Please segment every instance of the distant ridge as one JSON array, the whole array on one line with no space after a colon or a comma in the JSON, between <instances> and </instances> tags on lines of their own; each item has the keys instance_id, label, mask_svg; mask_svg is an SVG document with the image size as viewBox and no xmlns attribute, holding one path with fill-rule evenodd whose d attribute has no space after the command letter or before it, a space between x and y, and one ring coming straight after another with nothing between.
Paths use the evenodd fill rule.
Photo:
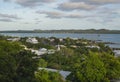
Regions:
<instances>
[{"instance_id":1,"label":"distant ridge","mask_svg":"<svg viewBox=\"0 0 120 82\"><path fill-rule=\"evenodd\" d=\"M0 33L81 33L88 34L86 33L95 34L95 33L98 34L120 34L120 30L115 30L101 29L98 30L94 29L81 30L69 29L71 30L66 30L62 29L64 30L15 30L11 31L13 30L9 31L0 31Z\"/></svg>"}]
</instances>

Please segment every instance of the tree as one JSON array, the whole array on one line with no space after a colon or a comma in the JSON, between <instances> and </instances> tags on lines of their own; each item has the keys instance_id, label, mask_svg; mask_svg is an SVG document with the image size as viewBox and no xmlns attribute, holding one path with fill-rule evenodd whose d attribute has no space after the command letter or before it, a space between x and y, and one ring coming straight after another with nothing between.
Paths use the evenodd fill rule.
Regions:
<instances>
[{"instance_id":1,"label":"tree","mask_svg":"<svg viewBox=\"0 0 120 82\"><path fill-rule=\"evenodd\" d=\"M38 65L38 60L37 60L33 58L36 55L34 54L29 51L27 51L23 50L23 49L18 43L14 42L0 41L0 82L34 82L35 78L34 77L34 73L37 69Z\"/></svg>"},{"instance_id":2,"label":"tree","mask_svg":"<svg viewBox=\"0 0 120 82\"><path fill-rule=\"evenodd\" d=\"M14 80L16 82L34 82L35 80L34 72L35 74L35 72L38 68L38 60L33 58L35 55L36 57L36 55L28 51L22 51L18 53L15 58L16 62L16 69L15 73L16 71L16 76Z\"/></svg>"},{"instance_id":3,"label":"tree","mask_svg":"<svg viewBox=\"0 0 120 82\"><path fill-rule=\"evenodd\" d=\"M106 76L109 80L118 79L120 78L120 63L119 58L116 58L112 55L108 53L102 53L100 56L102 61L104 62L105 67L107 70Z\"/></svg>"},{"instance_id":4,"label":"tree","mask_svg":"<svg viewBox=\"0 0 120 82\"><path fill-rule=\"evenodd\" d=\"M62 77L58 72L52 72L44 70L38 70L35 74L35 75L37 82L65 82Z\"/></svg>"},{"instance_id":5,"label":"tree","mask_svg":"<svg viewBox=\"0 0 120 82\"><path fill-rule=\"evenodd\" d=\"M75 57L75 54L73 50L68 48L60 48L62 49L54 54L50 55L46 55L42 56L43 59L48 62L48 67L56 69L60 69L64 70L68 69L66 70L71 69L70 67L72 63L73 65L74 63L74 61L72 59L74 55Z\"/></svg>"},{"instance_id":6,"label":"tree","mask_svg":"<svg viewBox=\"0 0 120 82\"><path fill-rule=\"evenodd\" d=\"M104 66L104 63L101 61L100 60L97 54L93 53L90 52L88 55L83 55L80 59L81 62L79 63L75 63L74 67L73 65L74 68L72 72L68 77L68 79L72 81L73 82L104 82L105 80L106 70Z\"/></svg>"},{"instance_id":7,"label":"tree","mask_svg":"<svg viewBox=\"0 0 120 82\"><path fill-rule=\"evenodd\" d=\"M44 59L40 58L42 59L39 59L39 64L38 62L39 67L47 67L47 63Z\"/></svg>"}]
</instances>

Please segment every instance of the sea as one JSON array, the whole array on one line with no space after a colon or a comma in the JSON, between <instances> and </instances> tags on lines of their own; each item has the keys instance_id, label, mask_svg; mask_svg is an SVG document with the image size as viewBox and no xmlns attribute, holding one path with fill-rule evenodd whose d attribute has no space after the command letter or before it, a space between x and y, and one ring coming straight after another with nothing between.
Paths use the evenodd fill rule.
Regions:
<instances>
[{"instance_id":1,"label":"sea","mask_svg":"<svg viewBox=\"0 0 120 82\"><path fill-rule=\"evenodd\" d=\"M85 39L99 41L104 42L108 42L111 44L105 44L111 47L112 48L120 48L120 34L84 34L70 33L0 33L2 35L8 36L21 37L43 37L47 38L50 37L65 38L69 37L72 38L81 38Z\"/></svg>"}]
</instances>

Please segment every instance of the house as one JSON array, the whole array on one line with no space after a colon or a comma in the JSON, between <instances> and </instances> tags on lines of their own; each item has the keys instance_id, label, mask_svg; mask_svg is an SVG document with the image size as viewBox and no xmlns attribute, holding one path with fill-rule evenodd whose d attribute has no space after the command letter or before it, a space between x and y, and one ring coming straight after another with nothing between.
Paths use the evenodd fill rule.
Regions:
<instances>
[{"instance_id":1,"label":"house","mask_svg":"<svg viewBox=\"0 0 120 82\"><path fill-rule=\"evenodd\" d=\"M46 48L42 48L38 50L42 52L47 52L47 49Z\"/></svg>"},{"instance_id":2,"label":"house","mask_svg":"<svg viewBox=\"0 0 120 82\"><path fill-rule=\"evenodd\" d=\"M38 42L39 41L35 38L29 38L25 41L33 44L37 44Z\"/></svg>"},{"instance_id":3,"label":"house","mask_svg":"<svg viewBox=\"0 0 120 82\"><path fill-rule=\"evenodd\" d=\"M65 48L67 46L63 45L57 45L55 46L57 49L58 52L59 50L60 52L61 48Z\"/></svg>"},{"instance_id":4,"label":"house","mask_svg":"<svg viewBox=\"0 0 120 82\"><path fill-rule=\"evenodd\" d=\"M57 51L60 51L60 45L56 45L57 49Z\"/></svg>"},{"instance_id":5,"label":"house","mask_svg":"<svg viewBox=\"0 0 120 82\"><path fill-rule=\"evenodd\" d=\"M42 48L38 50L38 55L42 55L47 53L48 52L46 48Z\"/></svg>"},{"instance_id":6,"label":"house","mask_svg":"<svg viewBox=\"0 0 120 82\"><path fill-rule=\"evenodd\" d=\"M31 53L32 52L38 55L38 56L43 55L47 53L47 49L43 48L38 50L31 49Z\"/></svg>"},{"instance_id":7,"label":"house","mask_svg":"<svg viewBox=\"0 0 120 82\"><path fill-rule=\"evenodd\" d=\"M76 48L79 46L73 45L72 45L69 47Z\"/></svg>"},{"instance_id":8,"label":"house","mask_svg":"<svg viewBox=\"0 0 120 82\"><path fill-rule=\"evenodd\" d=\"M82 42L82 44L88 44L88 42Z\"/></svg>"},{"instance_id":9,"label":"house","mask_svg":"<svg viewBox=\"0 0 120 82\"><path fill-rule=\"evenodd\" d=\"M49 49L48 52L48 54L54 54L55 52L55 50L53 49Z\"/></svg>"},{"instance_id":10,"label":"house","mask_svg":"<svg viewBox=\"0 0 120 82\"><path fill-rule=\"evenodd\" d=\"M120 50L114 50L113 53L114 51L115 57L119 57L120 55Z\"/></svg>"},{"instance_id":11,"label":"house","mask_svg":"<svg viewBox=\"0 0 120 82\"><path fill-rule=\"evenodd\" d=\"M58 40L61 42L64 40L61 38Z\"/></svg>"},{"instance_id":12,"label":"house","mask_svg":"<svg viewBox=\"0 0 120 82\"><path fill-rule=\"evenodd\" d=\"M54 42L55 40L56 39L52 38L48 40L51 42Z\"/></svg>"},{"instance_id":13,"label":"house","mask_svg":"<svg viewBox=\"0 0 120 82\"><path fill-rule=\"evenodd\" d=\"M64 81L68 75L70 75L71 72L69 71L58 70L49 68L43 68L39 67L38 70L44 70L42 69L53 72L57 72L63 77Z\"/></svg>"},{"instance_id":14,"label":"house","mask_svg":"<svg viewBox=\"0 0 120 82\"><path fill-rule=\"evenodd\" d=\"M27 49L32 51L30 52L32 52L39 56L41 55L48 54L54 54L55 52L55 50L53 49L49 49L49 50L45 48L40 48L39 50L29 49Z\"/></svg>"},{"instance_id":15,"label":"house","mask_svg":"<svg viewBox=\"0 0 120 82\"><path fill-rule=\"evenodd\" d=\"M21 39L19 38L9 38L6 40L11 41L15 42L13 41L19 41Z\"/></svg>"},{"instance_id":16,"label":"house","mask_svg":"<svg viewBox=\"0 0 120 82\"><path fill-rule=\"evenodd\" d=\"M100 47L98 46L85 46L88 48L95 48L100 49Z\"/></svg>"},{"instance_id":17,"label":"house","mask_svg":"<svg viewBox=\"0 0 120 82\"><path fill-rule=\"evenodd\" d=\"M38 50L35 50L31 49L31 53L32 52L38 55L42 55L40 54L39 54Z\"/></svg>"}]
</instances>

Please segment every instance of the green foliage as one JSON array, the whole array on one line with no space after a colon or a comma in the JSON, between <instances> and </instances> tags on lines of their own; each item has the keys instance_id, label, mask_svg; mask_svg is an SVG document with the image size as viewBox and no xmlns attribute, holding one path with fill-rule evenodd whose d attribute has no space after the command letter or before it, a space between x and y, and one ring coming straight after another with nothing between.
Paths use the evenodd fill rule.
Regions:
<instances>
[{"instance_id":1,"label":"green foliage","mask_svg":"<svg viewBox=\"0 0 120 82\"><path fill-rule=\"evenodd\" d=\"M1 51L0 56L0 82L34 82L35 79L34 76L35 69L36 71L37 69L38 64L36 63L39 62L31 57L34 57L35 55L28 51L23 51L23 49L19 44L14 42L0 41L0 53Z\"/></svg>"},{"instance_id":2,"label":"green foliage","mask_svg":"<svg viewBox=\"0 0 120 82\"><path fill-rule=\"evenodd\" d=\"M120 62L117 57L116 59L114 56L107 53L103 53L99 56L101 56L101 60L104 62L105 66L105 67L107 70L107 72L106 77L112 80L113 79L119 79L120 77Z\"/></svg>"},{"instance_id":3,"label":"green foliage","mask_svg":"<svg viewBox=\"0 0 120 82\"><path fill-rule=\"evenodd\" d=\"M105 43L99 43L98 46L100 47L100 51L103 52L105 52L109 54L113 54L112 49L104 44Z\"/></svg>"},{"instance_id":4,"label":"green foliage","mask_svg":"<svg viewBox=\"0 0 120 82\"><path fill-rule=\"evenodd\" d=\"M16 58L16 75L15 82L17 81L22 82L34 82L35 78L34 77L34 72L37 70L38 66L38 60L33 58L35 55L32 53L28 51L21 51L23 52L19 52L16 57L15 60Z\"/></svg>"},{"instance_id":5,"label":"green foliage","mask_svg":"<svg viewBox=\"0 0 120 82\"><path fill-rule=\"evenodd\" d=\"M87 56L83 55L84 56L80 58L82 58L80 63L76 63L73 67L74 67L74 69L70 75L69 75L68 79L69 79L73 82L102 82L104 79L106 74L106 70L104 66L104 63L100 61L99 57L96 55L98 54L92 53L88 54Z\"/></svg>"},{"instance_id":6,"label":"green foliage","mask_svg":"<svg viewBox=\"0 0 120 82\"><path fill-rule=\"evenodd\" d=\"M71 69L70 65L71 67L73 63L74 65L73 61L74 63L73 59L75 55L75 53L72 49L66 48L62 48L62 49L54 54L50 55L44 55L42 58L48 62L48 67L56 69L60 69L69 70Z\"/></svg>"},{"instance_id":7,"label":"green foliage","mask_svg":"<svg viewBox=\"0 0 120 82\"><path fill-rule=\"evenodd\" d=\"M39 64L38 62L39 67L47 67L47 63L44 59L40 58L42 59L39 59Z\"/></svg>"},{"instance_id":8,"label":"green foliage","mask_svg":"<svg viewBox=\"0 0 120 82\"><path fill-rule=\"evenodd\" d=\"M17 53L21 50L23 50L23 48L18 44L20 43L12 42L8 42L3 40L1 41L0 42L0 49L3 53L4 52L8 54L12 54Z\"/></svg>"},{"instance_id":9,"label":"green foliage","mask_svg":"<svg viewBox=\"0 0 120 82\"><path fill-rule=\"evenodd\" d=\"M35 82L65 82L59 73L55 72L52 72L44 70L40 70L36 72L35 75L37 81Z\"/></svg>"},{"instance_id":10,"label":"green foliage","mask_svg":"<svg viewBox=\"0 0 120 82\"><path fill-rule=\"evenodd\" d=\"M40 38L36 37L36 39L37 39L39 43L35 44L33 44L25 41L29 38L25 37L25 38L21 38L20 42L25 45L29 48L37 49L42 48L52 49L50 48L54 49L54 46L50 44L50 41L48 39L44 38Z\"/></svg>"},{"instance_id":11,"label":"green foliage","mask_svg":"<svg viewBox=\"0 0 120 82\"><path fill-rule=\"evenodd\" d=\"M0 82L46 82L64 82L62 77L61 77L59 73L51 72L43 70L41 70L37 71L38 66L41 67L47 67L56 69L63 70L71 71L72 73L67 77L68 81L69 82L110 82L110 80L117 79L119 79L120 77L120 57L116 58L114 56L112 51L109 47L104 45L103 43L99 43L98 46L101 48L99 49L95 48L91 49L84 47L87 45L81 42L87 42L89 45L93 42L89 42L86 40L74 40L69 38L65 39L64 38L62 42L58 39L53 37L51 38L56 39L52 42L50 42L49 39L43 38L37 38L39 42L38 44L34 44L28 43L26 41L27 38L22 38L20 42L30 48L39 49L40 47L44 47L48 49L54 49L56 44L66 45L66 47L62 48L54 54L50 55L45 55L41 56L41 59L38 59L34 57L37 56L29 51L26 51L22 48L18 42L12 42L3 40L5 38L0 36L2 40L1 39L0 44ZM77 47L75 48L71 47L71 45L76 45Z\"/></svg>"}]
</instances>

